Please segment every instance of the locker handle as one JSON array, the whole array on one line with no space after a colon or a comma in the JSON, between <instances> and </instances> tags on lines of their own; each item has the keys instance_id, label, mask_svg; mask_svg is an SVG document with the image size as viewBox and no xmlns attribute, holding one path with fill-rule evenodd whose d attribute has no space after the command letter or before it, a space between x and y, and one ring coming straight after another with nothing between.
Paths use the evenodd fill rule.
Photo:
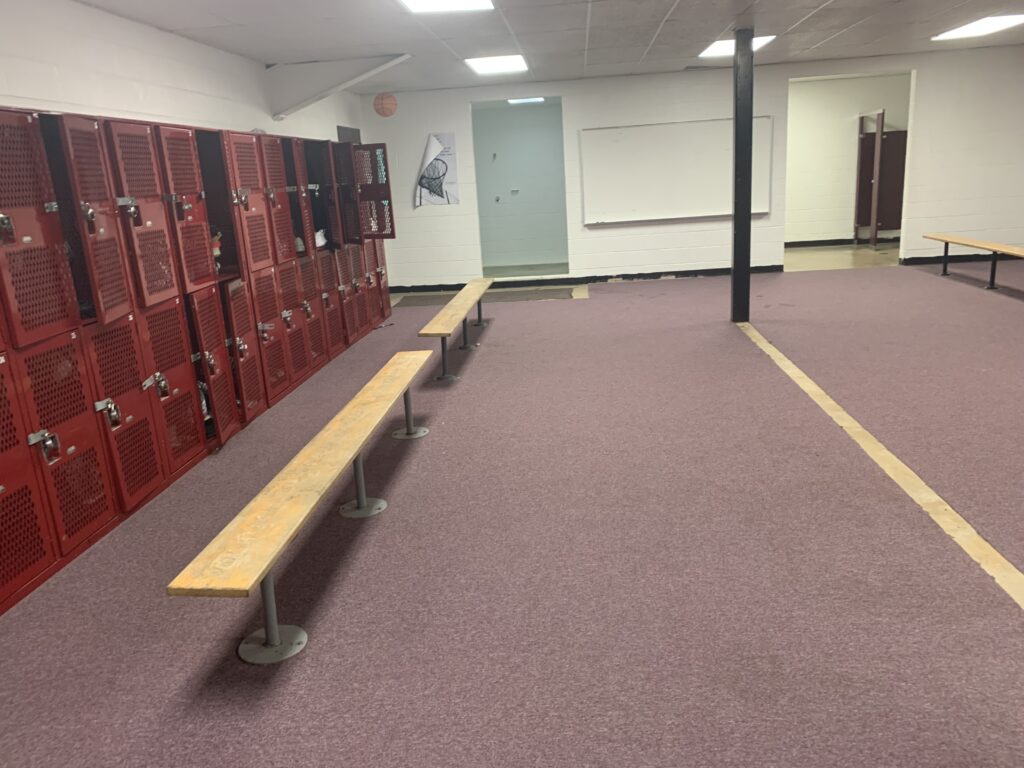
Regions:
<instances>
[{"instance_id":1,"label":"locker handle","mask_svg":"<svg viewBox=\"0 0 1024 768\"><path fill-rule=\"evenodd\" d=\"M303 301L301 306L308 319L314 319L314 314L311 305L309 301Z\"/></svg>"},{"instance_id":2,"label":"locker handle","mask_svg":"<svg viewBox=\"0 0 1024 768\"><path fill-rule=\"evenodd\" d=\"M0 243L15 243L15 233L13 221L9 215L0 213Z\"/></svg>"},{"instance_id":3,"label":"locker handle","mask_svg":"<svg viewBox=\"0 0 1024 768\"><path fill-rule=\"evenodd\" d=\"M331 309L332 307L330 300L330 295L328 292L324 292L320 295L324 305L327 309Z\"/></svg>"},{"instance_id":4,"label":"locker handle","mask_svg":"<svg viewBox=\"0 0 1024 768\"><path fill-rule=\"evenodd\" d=\"M168 379L160 372L155 372L153 377L160 399L164 399L170 396L170 389Z\"/></svg>"},{"instance_id":5,"label":"locker handle","mask_svg":"<svg viewBox=\"0 0 1024 768\"><path fill-rule=\"evenodd\" d=\"M286 328L293 328L292 319L293 313L291 309L287 309L282 311L281 316L285 323Z\"/></svg>"},{"instance_id":6,"label":"locker handle","mask_svg":"<svg viewBox=\"0 0 1024 768\"><path fill-rule=\"evenodd\" d=\"M80 207L89 235L96 235L96 230L95 222L96 220L96 210L87 202L81 202Z\"/></svg>"},{"instance_id":7,"label":"locker handle","mask_svg":"<svg viewBox=\"0 0 1024 768\"><path fill-rule=\"evenodd\" d=\"M248 346L244 339L240 337L236 337L234 341L238 360L244 360L248 351Z\"/></svg>"},{"instance_id":8,"label":"locker handle","mask_svg":"<svg viewBox=\"0 0 1024 768\"><path fill-rule=\"evenodd\" d=\"M99 413L104 413L112 430L120 426L122 422L122 417L120 409L117 405L110 397L106 399L94 403L94 410Z\"/></svg>"},{"instance_id":9,"label":"locker handle","mask_svg":"<svg viewBox=\"0 0 1024 768\"><path fill-rule=\"evenodd\" d=\"M209 351L204 351L203 354L205 361L211 375L217 375L219 372L214 354Z\"/></svg>"},{"instance_id":10,"label":"locker handle","mask_svg":"<svg viewBox=\"0 0 1024 768\"><path fill-rule=\"evenodd\" d=\"M257 323L257 329L260 335L261 340L265 342L269 340L269 335L268 331L272 330L276 327L274 323Z\"/></svg>"},{"instance_id":11,"label":"locker handle","mask_svg":"<svg viewBox=\"0 0 1024 768\"><path fill-rule=\"evenodd\" d=\"M28 435L28 446L39 445L45 460L49 463L53 463L59 459L60 449L60 445L59 436L44 429Z\"/></svg>"}]
</instances>

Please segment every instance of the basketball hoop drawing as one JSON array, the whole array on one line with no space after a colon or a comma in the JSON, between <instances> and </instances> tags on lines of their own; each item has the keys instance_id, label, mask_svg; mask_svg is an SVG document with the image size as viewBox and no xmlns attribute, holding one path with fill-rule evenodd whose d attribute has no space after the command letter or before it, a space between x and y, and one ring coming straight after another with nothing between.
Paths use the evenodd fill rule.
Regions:
<instances>
[{"instance_id":1,"label":"basketball hoop drawing","mask_svg":"<svg viewBox=\"0 0 1024 768\"><path fill-rule=\"evenodd\" d=\"M434 158L423 170L418 181L419 204L423 205L423 190L435 197L450 202L448 195L444 188L445 181L448 171L448 164L440 158Z\"/></svg>"}]
</instances>

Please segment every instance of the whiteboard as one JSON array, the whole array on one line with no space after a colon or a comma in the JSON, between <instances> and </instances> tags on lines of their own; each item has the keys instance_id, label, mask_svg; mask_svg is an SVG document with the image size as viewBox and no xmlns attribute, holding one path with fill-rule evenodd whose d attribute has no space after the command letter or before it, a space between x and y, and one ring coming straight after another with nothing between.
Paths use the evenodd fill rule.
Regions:
<instances>
[{"instance_id":1,"label":"whiteboard","mask_svg":"<svg viewBox=\"0 0 1024 768\"><path fill-rule=\"evenodd\" d=\"M589 129L580 131L582 194L585 225L732 215L733 208L733 122L732 118L714 120ZM770 212L772 164L772 118L755 117L753 131L753 182L752 213L761 214Z\"/></svg>"}]
</instances>

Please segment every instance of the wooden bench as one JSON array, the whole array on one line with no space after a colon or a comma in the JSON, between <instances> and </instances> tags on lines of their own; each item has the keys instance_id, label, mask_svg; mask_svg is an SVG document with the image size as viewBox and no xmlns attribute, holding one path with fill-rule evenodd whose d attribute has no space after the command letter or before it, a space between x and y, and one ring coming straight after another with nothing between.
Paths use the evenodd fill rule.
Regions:
<instances>
[{"instance_id":1,"label":"wooden bench","mask_svg":"<svg viewBox=\"0 0 1024 768\"><path fill-rule=\"evenodd\" d=\"M1024 247L1003 244L962 236L943 234L925 234L924 238L944 243L944 249L941 275L948 276L949 249L951 244L992 252L992 257L989 282L986 288L991 290L997 287L995 283L998 255L1004 255L1019 258L1024 258Z\"/></svg>"},{"instance_id":2,"label":"wooden bench","mask_svg":"<svg viewBox=\"0 0 1024 768\"><path fill-rule=\"evenodd\" d=\"M392 435L401 438L423 437L428 430L413 426L409 386L433 354L429 350L397 353L326 426L285 466L166 588L169 596L242 598L250 596L259 583L264 607L264 628L248 636L237 649L244 661L259 664L276 663L301 651L309 638L301 626L278 626L272 568L351 461L354 470L357 498L341 507L343 517L369 517L387 508L383 500L366 498L362 452L370 437L400 397L404 398L406 426Z\"/></svg>"},{"instance_id":3,"label":"wooden bench","mask_svg":"<svg viewBox=\"0 0 1024 768\"><path fill-rule=\"evenodd\" d=\"M461 321L462 327L462 345L458 349L467 350L471 348L468 341L468 314L475 303L477 308L477 319L476 326L484 326L482 311L482 297L494 281L489 278L477 278L469 281L419 333L419 337L440 338L441 342L442 370L439 380L453 380L458 378L448 372L448 355L447 342Z\"/></svg>"}]
</instances>

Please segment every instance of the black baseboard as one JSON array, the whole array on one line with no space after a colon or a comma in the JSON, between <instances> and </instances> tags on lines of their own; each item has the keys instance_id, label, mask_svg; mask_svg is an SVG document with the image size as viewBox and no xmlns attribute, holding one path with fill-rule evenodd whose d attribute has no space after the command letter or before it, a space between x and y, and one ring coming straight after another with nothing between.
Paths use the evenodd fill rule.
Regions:
<instances>
[{"instance_id":1,"label":"black baseboard","mask_svg":"<svg viewBox=\"0 0 1024 768\"><path fill-rule=\"evenodd\" d=\"M949 263L992 262L992 253L984 254L970 254L950 255L948 258ZM931 264L941 264L943 261L943 255L937 255L933 256L923 256L909 257L901 260L901 264L909 266ZM1015 257L1001 254L997 257L997 261L1003 261L1020 260Z\"/></svg>"},{"instance_id":2,"label":"black baseboard","mask_svg":"<svg viewBox=\"0 0 1024 768\"><path fill-rule=\"evenodd\" d=\"M784 248L822 247L835 246L852 246L858 244L851 238L849 239L839 239L804 241L793 241L784 243ZM890 238L878 238L877 242L882 243L891 244L900 242L900 237L892 237ZM867 244L866 240L862 239L859 244Z\"/></svg>"},{"instance_id":3,"label":"black baseboard","mask_svg":"<svg viewBox=\"0 0 1024 768\"><path fill-rule=\"evenodd\" d=\"M503 280L495 282L494 287L507 288L527 288L569 286L584 284L604 283L614 280L656 280L665 277L683 278L727 275L731 273L731 267L705 269L596 276L566 277L562 278ZM389 286L390 292L395 294L408 293L453 291L461 289L465 283L443 284L407 286L393 285ZM783 271L783 265L751 266L751 273L774 273Z\"/></svg>"}]
</instances>

